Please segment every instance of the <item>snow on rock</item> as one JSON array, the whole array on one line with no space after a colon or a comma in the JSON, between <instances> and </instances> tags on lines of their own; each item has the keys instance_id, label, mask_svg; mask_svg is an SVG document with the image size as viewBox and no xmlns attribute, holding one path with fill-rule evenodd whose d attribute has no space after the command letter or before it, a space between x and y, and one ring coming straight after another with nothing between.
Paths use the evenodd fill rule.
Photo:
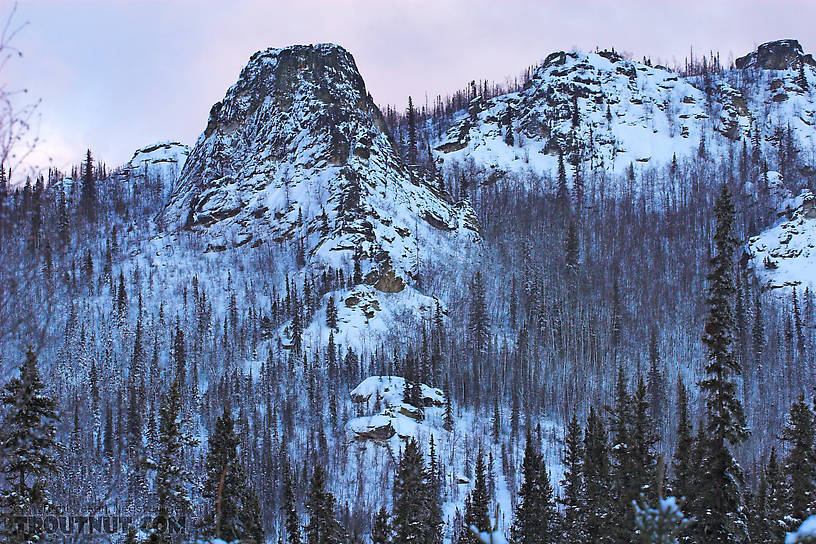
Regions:
<instances>
[{"instance_id":1,"label":"snow on rock","mask_svg":"<svg viewBox=\"0 0 816 544\"><path fill-rule=\"evenodd\" d=\"M559 148L565 157L568 177L576 163L585 171L602 169L622 175L632 164L636 170L669 165L672 158L695 157L702 141L708 153L726 155L735 143L771 154L788 138L800 152L798 158L809 168L816 166L816 102L812 90L816 84L816 64L810 55L804 55L795 39L763 45L737 68L703 76L686 77L660 66L652 66L624 58L613 52L557 52L549 55L535 71L522 90L485 100L477 96L466 111L459 112L448 130L432 143L437 163L487 171L489 183L506 177L524 180L527 172L556 175Z\"/></svg>"},{"instance_id":2,"label":"snow on rock","mask_svg":"<svg viewBox=\"0 0 816 544\"><path fill-rule=\"evenodd\" d=\"M397 336L401 319L424 317L437 301L419 290L420 278L443 268L449 274L457 265L465 269L481 255L481 233L475 214L468 201L455 201L439 190L437 180L403 163L378 108L369 94L350 53L333 43L269 49L254 54L224 98L212 107L207 126L192 150L162 216L172 233L190 232L198 238L205 253L249 251L255 248L290 248L301 280L342 269L348 278L358 262L361 275L351 291L341 290L331 294L337 302L340 326L336 342L357 348L369 346L384 335ZM304 345L329 340L323 312L317 311L305 325ZM285 329L281 334L283 343L292 343Z\"/></svg>"},{"instance_id":3,"label":"snow on rock","mask_svg":"<svg viewBox=\"0 0 816 544\"><path fill-rule=\"evenodd\" d=\"M562 150L567 160L580 157L587 167L608 169L621 172L632 163L667 164L675 153L680 157L698 148L702 127L700 121L709 118L705 94L688 81L663 68L651 67L627 60L612 52L605 51L598 53L558 52L550 55L534 73L523 90L499 96L489 100L476 99L471 106L435 145L438 160L446 163L472 160L478 165L499 170L499 174L530 169L538 173L556 173L558 148ZM514 133L513 146L505 141L509 125Z\"/></svg>"},{"instance_id":4,"label":"snow on rock","mask_svg":"<svg viewBox=\"0 0 816 544\"><path fill-rule=\"evenodd\" d=\"M361 442L370 442L387 447L396 459L405 442L413 438L424 444L433 436L435 443L439 444L445 431L443 422L445 401L443 391L421 384L422 406L414 406L404 401L405 378L397 376L372 376L362 382L350 392L351 400L359 405L361 411L373 412L373 415L357 417L349 421L346 426L350 440Z\"/></svg>"},{"instance_id":5,"label":"snow on rock","mask_svg":"<svg viewBox=\"0 0 816 544\"><path fill-rule=\"evenodd\" d=\"M798 68L801 62L811 65L816 66L816 62L810 54L804 54L800 43L794 39L785 39L764 43L758 46L757 50L735 60L735 66L740 69L756 68L770 70L783 70L791 68Z\"/></svg>"},{"instance_id":6,"label":"snow on rock","mask_svg":"<svg viewBox=\"0 0 816 544\"><path fill-rule=\"evenodd\" d=\"M397 376L373 376L366 379L350 392L351 400L356 403L367 403L378 398L387 404L397 404L402 403L405 386L405 378ZM439 389L421 384L421 395L424 406L444 406L445 400L443 392Z\"/></svg>"},{"instance_id":7,"label":"snow on rock","mask_svg":"<svg viewBox=\"0 0 816 544\"><path fill-rule=\"evenodd\" d=\"M816 198L809 190L805 190L797 197L785 201L790 210L789 214L773 226L757 236L752 237L747 244L745 257L760 282L763 290L775 290L796 287L816 287Z\"/></svg>"},{"instance_id":8,"label":"snow on rock","mask_svg":"<svg viewBox=\"0 0 816 544\"><path fill-rule=\"evenodd\" d=\"M405 343L416 328L417 324L424 323L431 319L438 305L442 314L446 314L445 305L435 297L427 296L410 286L405 286L398 292L384 292L373 285L363 284L352 288L334 291L324 296L320 306L325 309L329 297L333 297L337 310L337 330L331 332L326 322L325 310L316 312L310 322L306 324L302 338L304 345L327 345L330 333L334 335L335 344L354 349L358 353L368 353L374 351L384 340L395 345ZM284 345L291 345L291 324L287 323L277 332Z\"/></svg>"},{"instance_id":9,"label":"snow on rock","mask_svg":"<svg viewBox=\"0 0 816 544\"><path fill-rule=\"evenodd\" d=\"M158 184L162 189L162 195L165 199L171 193L178 178L190 153L190 148L178 142L159 142L141 148L135 151L130 161L124 166L122 173L129 178L140 178L149 180Z\"/></svg>"},{"instance_id":10,"label":"snow on rock","mask_svg":"<svg viewBox=\"0 0 816 544\"><path fill-rule=\"evenodd\" d=\"M417 276L427 261L455 260L463 247L481 242L476 216L467 202L453 202L413 169L404 165L386 128L383 117L370 96L349 52L334 44L321 44L265 50L254 54L222 101L213 106L207 128L197 141L166 209L168 223L200 233L210 251L268 242L297 244L312 269L347 266L356 250L361 252L362 270L368 282L385 292L399 292Z\"/></svg>"},{"instance_id":11,"label":"snow on rock","mask_svg":"<svg viewBox=\"0 0 816 544\"><path fill-rule=\"evenodd\" d=\"M784 178L779 172L773 171L767 171L756 183L750 182L746 182L744 186L745 195L752 198L755 202L764 206L770 211L774 211L778 217L790 214L794 201L791 190L786 186Z\"/></svg>"},{"instance_id":12,"label":"snow on rock","mask_svg":"<svg viewBox=\"0 0 816 544\"><path fill-rule=\"evenodd\" d=\"M795 532L789 533L786 535L785 544L804 544L816 542L816 514L806 519Z\"/></svg>"}]
</instances>

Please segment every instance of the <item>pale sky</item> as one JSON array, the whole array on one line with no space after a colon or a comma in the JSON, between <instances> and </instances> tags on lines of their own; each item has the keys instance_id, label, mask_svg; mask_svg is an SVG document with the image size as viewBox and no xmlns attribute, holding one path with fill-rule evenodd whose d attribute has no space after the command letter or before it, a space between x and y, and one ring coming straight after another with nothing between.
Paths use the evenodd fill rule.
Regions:
<instances>
[{"instance_id":1,"label":"pale sky","mask_svg":"<svg viewBox=\"0 0 816 544\"><path fill-rule=\"evenodd\" d=\"M24 54L0 70L7 86L28 89L28 96L41 99L40 146L30 162L67 168L80 161L87 147L110 166L126 163L137 148L159 140L179 140L192 146L206 124L211 104L221 99L253 52L261 49L306 43L335 42L350 50L376 103L405 106L409 94L421 105L427 96L450 93L475 78L503 81L558 50L614 47L640 58L645 55L670 65L682 62L692 45L697 52L719 51L724 62L753 50L759 43L782 38L797 38L807 53L816 51L816 1L707 0L666 1L654 0L539 1L523 0L314 0L291 2L250 0L84 0L20 0L16 20L28 23L13 44ZM13 1L0 0L0 20L5 20Z\"/></svg>"}]
</instances>

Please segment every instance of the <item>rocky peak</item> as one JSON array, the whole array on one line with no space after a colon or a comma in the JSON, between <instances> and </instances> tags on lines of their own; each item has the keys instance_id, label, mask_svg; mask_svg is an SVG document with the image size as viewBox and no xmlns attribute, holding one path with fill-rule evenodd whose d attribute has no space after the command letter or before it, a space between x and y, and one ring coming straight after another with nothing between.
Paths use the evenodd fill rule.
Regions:
<instances>
[{"instance_id":1,"label":"rocky peak","mask_svg":"<svg viewBox=\"0 0 816 544\"><path fill-rule=\"evenodd\" d=\"M624 58L613 51L589 53L559 51L548 55L521 90L471 104L467 112L462 112L447 132L433 144L439 162L450 163L472 160L493 172L491 180L508 174L516 175L528 170L554 173L557 169L559 150L572 165L582 160L587 168L600 168L622 172L632 164L667 164L675 151L679 155L694 150L699 143L702 121L709 119L705 94L691 83L665 68L650 66ZM506 136L511 129L514 137Z\"/></svg>"},{"instance_id":2,"label":"rocky peak","mask_svg":"<svg viewBox=\"0 0 816 544\"><path fill-rule=\"evenodd\" d=\"M346 267L356 253L360 260L365 281L388 292L409 286L420 265L456 254L462 242L480 240L474 216L468 203L454 203L421 175L404 165L349 52L331 43L270 49L254 54L224 98L212 107L208 124L193 149L164 213L167 224L201 233L208 251L218 251L245 245L255 247L265 242L296 245L308 265Z\"/></svg>"},{"instance_id":3,"label":"rocky peak","mask_svg":"<svg viewBox=\"0 0 816 544\"><path fill-rule=\"evenodd\" d=\"M735 63L736 68L741 69L754 68L768 70L783 70L797 68L802 62L816 67L816 62L811 54L804 54L800 43L794 39L784 39L764 43L758 46L757 50L737 59Z\"/></svg>"}]
</instances>

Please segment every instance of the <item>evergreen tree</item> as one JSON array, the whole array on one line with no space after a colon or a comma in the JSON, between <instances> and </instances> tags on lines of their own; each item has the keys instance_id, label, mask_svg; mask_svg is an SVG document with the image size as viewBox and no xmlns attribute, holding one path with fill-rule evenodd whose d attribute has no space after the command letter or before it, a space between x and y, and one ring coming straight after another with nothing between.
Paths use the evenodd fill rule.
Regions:
<instances>
[{"instance_id":1,"label":"evergreen tree","mask_svg":"<svg viewBox=\"0 0 816 544\"><path fill-rule=\"evenodd\" d=\"M707 353L706 378L699 384L706 397L708 439L704 460L705 475L700 479L699 494L704 518L698 521L707 542L714 544L740 542L746 538L746 526L741 490L743 480L742 471L731 453L731 447L739 444L748 436L742 405L736 394L736 387L732 379L740 374L740 366L733 353L734 322L731 301L734 295L733 254L737 243L731 232L735 214L728 187L724 185L715 206L716 228L714 236L715 253L711 259L706 302L709 310L703 338Z\"/></svg>"},{"instance_id":2,"label":"evergreen tree","mask_svg":"<svg viewBox=\"0 0 816 544\"><path fill-rule=\"evenodd\" d=\"M0 491L0 506L4 515L0 530L13 530L5 524L8 518L52 511L53 507L46 489L48 476L56 472L58 467L56 457L60 447L56 439L56 424L59 420L56 401L45 394L45 387L38 368L38 361L33 349L29 347L18 377L13 378L4 386L0 400L4 410L3 423L0 432L0 468L5 484ZM5 535L9 542L20 542L35 541L39 538L36 534L37 528L28 527L28 532Z\"/></svg>"},{"instance_id":3,"label":"evergreen tree","mask_svg":"<svg viewBox=\"0 0 816 544\"><path fill-rule=\"evenodd\" d=\"M194 474L185 466L185 449L197 445L198 441L185 430L186 422L181 415L181 387L178 379L175 379L163 400L159 413L159 427L158 462L150 466L156 471L155 482L155 491L158 517L164 518L184 516L193 512L190 491L195 482ZM151 543L168 542L169 536L154 527L149 539Z\"/></svg>"},{"instance_id":4,"label":"evergreen tree","mask_svg":"<svg viewBox=\"0 0 816 544\"><path fill-rule=\"evenodd\" d=\"M511 528L511 534L514 544L539 544L539 530L544 526L541 522L541 508L544 506L539 503L539 478L541 459L535 448L531 435L528 429L522 469L523 473L523 480L518 495L518 503L516 509L514 522Z\"/></svg>"},{"instance_id":5,"label":"evergreen tree","mask_svg":"<svg viewBox=\"0 0 816 544\"><path fill-rule=\"evenodd\" d=\"M558 153L557 187L556 192L556 205L560 213L565 213L569 207L569 191L567 186L566 175L563 152L559 146Z\"/></svg>"},{"instance_id":6,"label":"evergreen tree","mask_svg":"<svg viewBox=\"0 0 816 544\"><path fill-rule=\"evenodd\" d=\"M305 527L306 544L340 544L348 541L345 531L335 517L335 499L332 493L326 489L326 477L324 469L320 464L316 464L313 471L305 505L309 520Z\"/></svg>"},{"instance_id":7,"label":"evergreen tree","mask_svg":"<svg viewBox=\"0 0 816 544\"><path fill-rule=\"evenodd\" d=\"M337 321L338 317L337 312L337 308L335 304L334 297L330 295L328 298L326 309L326 323L328 328L332 330L337 331L338 330Z\"/></svg>"},{"instance_id":8,"label":"evergreen tree","mask_svg":"<svg viewBox=\"0 0 816 544\"><path fill-rule=\"evenodd\" d=\"M606 544L613 542L610 535L611 523L610 509L611 505L610 490L612 486L610 471L609 449L607 434L602 418L595 412L594 407L590 407L590 411L584 433L584 450L583 477L585 489L586 519L586 532L587 542Z\"/></svg>"},{"instance_id":9,"label":"evergreen tree","mask_svg":"<svg viewBox=\"0 0 816 544\"><path fill-rule=\"evenodd\" d=\"M482 277L481 272L477 271L474 276L471 286L470 293L470 298L469 328L476 353L486 353L489 339L489 329L490 325L487 313L485 289Z\"/></svg>"},{"instance_id":10,"label":"evergreen tree","mask_svg":"<svg viewBox=\"0 0 816 544\"><path fill-rule=\"evenodd\" d=\"M657 457L655 451L657 440L653 422L649 416L649 404L647 400L647 388L641 376L639 378L634 400L634 409L632 429L632 451L634 463L634 488L638 490L639 494L651 502L658 494L662 494L663 489L656 489L657 469Z\"/></svg>"},{"instance_id":11,"label":"evergreen tree","mask_svg":"<svg viewBox=\"0 0 816 544\"><path fill-rule=\"evenodd\" d=\"M426 534L428 517L427 505L428 504L426 474L422 453L416 440L412 438L406 445L399 463L395 477L394 486L393 540L394 544L417 544L424 543Z\"/></svg>"},{"instance_id":12,"label":"evergreen tree","mask_svg":"<svg viewBox=\"0 0 816 544\"><path fill-rule=\"evenodd\" d=\"M479 531L490 531L489 508L489 493L487 487L486 474L486 470L483 453L480 446L477 456L475 470L475 480L474 487L469 494L464 517L465 526L468 528L475 526ZM459 544L478 544L478 539L469 530L460 537Z\"/></svg>"},{"instance_id":13,"label":"evergreen tree","mask_svg":"<svg viewBox=\"0 0 816 544\"><path fill-rule=\"evenodd\" d=\"M663 368L663 364L660 355L656 328L653 327L650 332L649 345L649 367L647 385L648 391L649 413L650 418L657 428L661 428L665 417L664 411L664 407L666 403L666 386Z\"/></svg>"},{"instance_id":14,"label":"evergreen tree","mask_svg":"<svg viewBox=\"0 0 816 544\"><path fill-rule=\"evenodd\" d=\"M615 394L615 405L610 409L611 415L610 425L611 437L611 461L612 491L614 495L614 502L610 512L611 520L609 528L614 535L615 542L622 543L631 541L635 530L632 505L640 493L640 483L639 464L634 425L636 403L628 391L628 385L622 366L619 365Z\"/></svg>"},{"instance_id":15,"label":"evergreen tree","mask_svg":"<svg viewBox=\"0 0 816 544\"><path fill-rule=\"evenodd\" d=\"M687 393L682 378L678 376L677 389L677 400L678 404L677 419L676 442L673 463L673 469L674 479L672 483L672 491L675 496L684 501L690 501L694 488L694 479L699 468L693 464L694 442L690 420Z\"/></svg>"},{"instance_id":16,"label":"evergreen tree","mask_svg":"<svg viewBox=\"0 0 816 544\"><path fill-rule=\"evenodd\" d=\"M816 454L814 448L814 415L802 395L792 406L787 424L782 433L783 439L790 445L784 466L784 472L787 482L787 492L786 503L789 509L788 513L791 520L788 529L792 531L803 521L814 512L816 497Z\"/></svg>"},{"instance_id":17,"label":"evergreen tree","mask_svg":"<svg viewBox=\"0 0 816 544\"><path fill-rule=\"evenodd\" d=\"M284 462L283 471L283 498L284 502L282 508L285 514L285 519L284 523L288 544L301 544L301 535L299 518L295 504L295 495L291 471L288 462Z\"/></svg>"},{"instance_id":18,"label":"evergreen tree","mask_svg":"<svg viewBox=\"0 0 816 544\"><path fill-rule=\"evenodd\" d=\"M564 535L563 544L583 544L586 540L586 533L584 525L585 515L583 468L583 446L580 426L574 413L572 418L567 426L565 436L565 446L563 452L564 477L561 482L562 494L560 502L563 506L564 516Z\"/></svg>"},{"instance_id":19,"label":"evergreen tree","mask_svg":"<svg viewBox=\"0 0 816 544\"><path fill-rule=\"evenodd\" d=\"M391 540L391 526L389 522L390 517L386 509L383 505L375 516L373 522L371 534L372 544L390 544Z\"/></svg>"},{"instance_id":20,"label":"evergreen tree","mask_svg":"<svg viewBox=\"0 0 816 544\"><path fill-rule=\"evenodd\" d=\"M548 472L545 464L535 447L531 436L528 431L523 464L523 479L522 486L519 492L519 503L516 509L514 524L510 530L515 544L547 544L555 542L561 524L553 499L553 494Z\"/></svg>"},{"instance_id":21,"label":"evergreen tree","mask_svg":"<svg viewBox=\"0 0 816 544\"><path fill-rule=\"evenodd\" d=\"M238 539L259 543L264 542L257 497L248 484L245 471L239 459L237 449L240 442L235 432L232 416L225 406L223 413L216 421L214 431L209 442L209 451L206 461L204 487L201 494L207 500L205 514L202 524L205 536L216 536L230 542Z\"/></svg>"},{"instance_id":22,"label":"evergreen tree","mask_svg":"<svg viewBox=\"0 0 816 544\"><path fill-rule=\"evenodd\" d=\"M783 472L779 466L775 449L772 448L766 471L766 475L768 488L767 495L767 526L771 538L765 542L782 542L784 538L786 530L786 524L784 519L785 513L790 507L786 502L786 492Z\"/></svg>"},{"instance_id":23,"label":"evergreen tree","mask_svg":"<svg viewBox=\"0 0 816 544\"><path fill-rule=\"evenodd\" d=\"M409 165L417 165L417 144L416 121L416 114L411 95L408 99L407 119L408 125L408 147L406 153L406 160Z\"/></svg>"},{"instance_id":24,"label":"evergreen tree","mask_svg":"<svg viewBox=\"0 0 816 544\"><path fill-rule=\"evenodd\" d=\"M94 176L92 154L88 148L85 162L83 168L82 189L80 203L80 207L85 218L91 223L95 223L97 219L98 198L97 194L96 181Z\"/></svg>"}]
</instances>

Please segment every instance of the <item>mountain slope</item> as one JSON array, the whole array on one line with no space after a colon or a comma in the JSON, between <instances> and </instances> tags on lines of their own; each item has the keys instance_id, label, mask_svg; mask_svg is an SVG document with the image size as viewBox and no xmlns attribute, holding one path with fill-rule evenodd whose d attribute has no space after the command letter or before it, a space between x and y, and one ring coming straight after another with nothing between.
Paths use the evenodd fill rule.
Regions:
<instances>
[{"instance_id":1,"label":"mountain slope","mask_svg":"<svg viewBox=\"0 0 816 544\"><path fill-rule=\"evenodd\" d=\"M461 112L450 129L433 143L437 161L446 164L473 161L477 167L494 168L496 179L504 173L520 173L530 169L539 174L556 172L558 150L586 170L600 169L621 174L632 164L637 168L666 166L676 154L678 160L697 152L701 143L713 152L726 154L730 146L745 141L773 153L787 130L799 151L810 153L816 143L816 101L809 89L816 81L812 56L803 54L796 40L784 40L761 45L758 51L737 61L740 68L687 78L663 67L643 64L608 51L595 53L557 52L548 56L521 91L485 100L474 98L467 113ZM512 127L513 138L507 138L508 127Z\"/></svg>"},{"instance_id":2,"label":"mountain slope","mask_svg":"<svg viewBox=\"0 0 816 544\"><path fill-rule=\"evenodd\" d=\"M361 250L363 274L383 275L390 265L393 279L383 290L394 290L417 275L425 259L452 257L460 244L479 242L479 231L472 210L465 202L453 203L402 163L386 130L381 114L367 92L351 55L339 46L325 44L265 50L253 56L223 100L212 107L209 123L193 149L164 214L169 223L201 233L208 242L208 249L217 250L248 244L255 246L267 241L295 243L313 265L339 268L350 261L355 250Z\"/></svg>"},{"instance_id":3,"label":"mountain slope","mask_svg":"<svg viewBox=\"0 0 816 544\"><path fill-rule=\"evenodd\" d=\"M816 198L809 190L805 190L797 198L788 199L783 205L784 209L781 220L757 236L750 238L745 256L764 290L773 290L798 287L802 291L808 287L812 290L816 287Z\"/></svg>"}]
</instances>

